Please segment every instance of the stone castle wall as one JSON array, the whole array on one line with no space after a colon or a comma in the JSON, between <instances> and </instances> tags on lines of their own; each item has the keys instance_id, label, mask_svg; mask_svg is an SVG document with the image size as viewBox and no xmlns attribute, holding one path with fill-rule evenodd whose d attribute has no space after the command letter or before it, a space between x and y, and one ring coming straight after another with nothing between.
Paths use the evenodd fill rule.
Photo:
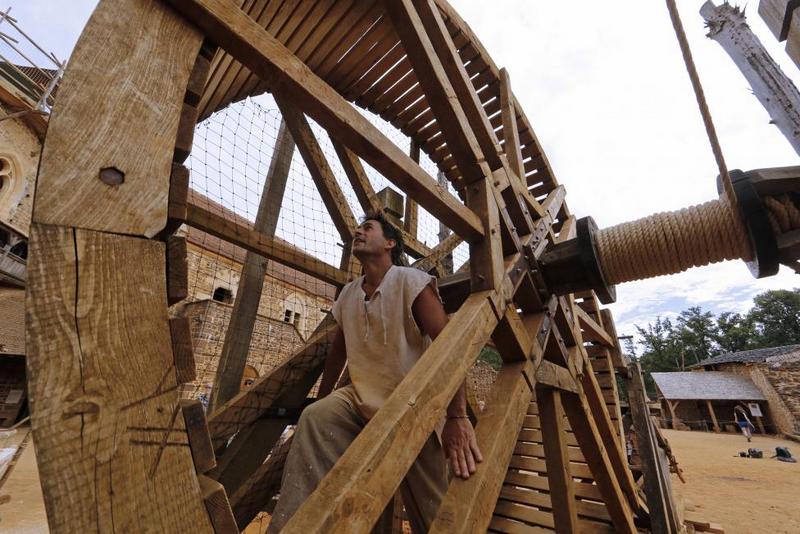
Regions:
<instances>
[{"instance_id":1,"label":"stone castle wall","mask_svg":"<svg viewBox=\"0 0 800 534\"><path fill-rule=\"evenodd\" d=\"M18 119L10 119L0 122L0 179L2 183L0 189L0 221L27 236L31 218L35 182L41 148L38 138ZM9 112L0 105L0 114L4 115Z\"/></svg>"}]
</instances>

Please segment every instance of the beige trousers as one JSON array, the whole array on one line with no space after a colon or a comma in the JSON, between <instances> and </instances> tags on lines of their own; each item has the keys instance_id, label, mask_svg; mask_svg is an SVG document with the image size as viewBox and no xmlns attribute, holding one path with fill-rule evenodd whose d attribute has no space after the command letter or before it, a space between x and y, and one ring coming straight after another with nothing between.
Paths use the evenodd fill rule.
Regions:
<instances>
[{"instance_id":1,"label":"beige trousers","mask_svg":"<svg viewBox=\"0 0 800 534\"><path fill-rule=\"evenodd\" d=\"M367 423L348 400L334 393L306 408L301 415L284 468L280 495L268 529L268 534L279 532L314 489ZM443 451L436 435L432 433L400 487L402 497L414 534L427 532L448 486L447 466Z\"/></svg>"}]
</instances>

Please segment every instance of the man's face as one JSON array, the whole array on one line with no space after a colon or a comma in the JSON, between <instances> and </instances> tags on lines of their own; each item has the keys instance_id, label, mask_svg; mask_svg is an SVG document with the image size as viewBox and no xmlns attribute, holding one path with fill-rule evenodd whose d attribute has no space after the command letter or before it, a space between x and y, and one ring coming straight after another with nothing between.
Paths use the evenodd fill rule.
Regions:
<instances>
[{"instance_id":1,"label":"man's face","mask_svg":"<svg viewBox=\"0 0 800 534\"><path fill-rule=\"evenodd\" d=\"M355 257L360 260L367 257L384 255L391 256L391 251L396 243L394 240L385 238L380 222L373 220L366 220L356 228L354 239L352 245L352 251Z\"/></svg>"}]
</instances>

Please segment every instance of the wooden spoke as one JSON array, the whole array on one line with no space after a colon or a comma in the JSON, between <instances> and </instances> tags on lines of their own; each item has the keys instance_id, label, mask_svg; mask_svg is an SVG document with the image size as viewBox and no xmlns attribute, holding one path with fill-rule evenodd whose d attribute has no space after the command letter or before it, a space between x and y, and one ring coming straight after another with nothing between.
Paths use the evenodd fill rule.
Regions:
<instances>
[{"instance_id":1,"label":"wooden spoke","mask_svg":"<svg viewBox=\"0 0 800 534\"><path fill-rule=\"evenodd\" d=\"M488 527L506 472L507 466L514 449L517 436L532 396L532 391L523 373L532 374L533 366L530 360L503 365L493 386L491 396L476 428L476 436L485 461L478 464L476 473L466 480L454 480L443 499L435 520L431 526L429 533L482 532Z\"/></svg>"},{"instance_id":2,"label":"wooden spoke","mask_svg":"<svg viewBox=\"0 0 800 534\"><path fill-rule=\"evenodd\" d=\"M267 235L252 228L235 223L214 212L195 204L188 205L186 223L198 229L227 241L267 258L340 287L347 283L349 278L347 273L308 254L283 241Z\"/></svg>"},{"instance_id":3,"label":"wooden spoke","mask_svg":"<svg viewBox=\"0 0 800 534\"><path fill-rule=\"evenodd\" d=\"M315 183L330 216L342 239L346 244L352 241L357 223L331 168L311 128L303 114L280 94L275 94L275 99L300 153Z\"/></svg>"},{"instance_id":4,"label":"wooden spoke","mask_svg":"<svg viewBox=\"0 0 800 534\"><path fill-rule=\"evenodd\" d=\"M542 437L547 465L547 473L552 504L555 529L558 534L569 534L577 531L577 515L575 497L572 476L570 471L563 410L561 404L561 396L558 390L545 387L536 387L536 396L542 429Z\"/></svg>"}]
</instances>

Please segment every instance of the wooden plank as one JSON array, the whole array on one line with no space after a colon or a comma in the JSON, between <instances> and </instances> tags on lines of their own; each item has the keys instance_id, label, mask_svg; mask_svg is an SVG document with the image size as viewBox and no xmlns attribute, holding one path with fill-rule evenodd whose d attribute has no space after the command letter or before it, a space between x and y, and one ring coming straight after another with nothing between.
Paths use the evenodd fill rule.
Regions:
<instances>
[{"instance_id":1,"label":"wooden plank","mask_svg":"<svg viewBox=\"0 0 800 534\"><path fill-rule=\"evenodd\" d=\"M541 444L521 442L520 440L515 447L514 454L539 458L545 458L545 452L543 447ZM567 450L568 457L571 462L585 462L585 459L579 449L572 447Z\"/></svg>"},{"instance_id":2,"label":"wooden plank","mask_svg":"<svg viewBox=\"0 0 800 534\"><path fill-rule=\"evenodd\" d=\"M365 213L376 213L382 211L382 205L376 194L362 165L360 159L347 148L335 139L331 138L332 144L338 156L346 175L352 186L360 205Z\"/></svg>"},{"instance_id":3,"label":"wooden plank","mask_svg":"<svg viewBox=\"0 0 800 534\"><path fill-rule=\"evenodd\" d=\"M545 509L552 509L552 505L550 495L545 493L506 486L501 491L500 497L506 500L534 506ZM580 516L591 518L602 521L610 520L607 510L602 504L581 500L576 500L577 511Z\"/></svg>"},{"instance_id":4,"label":"wooden plank","mask_svg":"<svg viewBox=\"0 0 800 534\"><path fill-rule=\"evenodd\" d=\"M577 531L577 512L573 484L563 421L564 416L559 391L551 388L537 387L536 392L537 403L540 414L543 442L548 471L547 472L553 510L552 515L556 532L563 534L568 534Z\"/></svg>"},{"instance_id":5,"label":"wooden plank","mask_svg":"<svg viewBox=\"0 0 800 534\"><path fill-rule=\"evenodd\" d=\"M168 209L168 217L167 224L164 230L164 234L170 235L175 233L185 221L187 217L188 203L188 197L190 178L190 173L187 167L179 164L173 164L171 169L169 190Z\"/></svg>"},{"instance_id":6,"label":"wooden plank","mask_svg":"<svg viewBox=\"0 0 800 534\"><path fill-rule=\"evenodd\" d=\"M238 534L238 529L225 491L221 484L214 480L201 474L199 480L205 506L216 534Z\"/></svg>"},{"instance_id":7,"label":"wooden plank","mask_svg":"<svg viewBox=\"0 0 800 534\"><path fill-rule=\"evenodd\" d=\"M230 319L226 332L215 375L214 384L208 406L209 412L213 412L214 408L228 401L240 391L242 376L246 365L268 265L268 261L262 256L248 249L245 257ZM283 120L280 125L269 168L264 183L254 223L253 230L274 238L295 146L286 124Z\"/></svg>"},{"instance_id":8,"label":"wooden plank","mask_svg":"<svg viewBox=\"0 0 800 534\"><path fill-rule=\"evenodd\" d=\"M437 45L430 40L434 37L415 7L425 10L429 7L418 1L414 6L411 0L399 0L385 4L386 10L401 41L426 97L427 102L434 115L447 143L448 150L452 155L461 173L469 183L483 179L491 173L484 160L484 156L452 84L453 78L448 76L447 67L438 54Z\"/></svg>"},{"instance_id":9,"label":"wooden plank","mask_svg":"<svg viewBox=\"0 0 800 534\"><path fill-rule=\"evenodd\" d=\"M473 292L490 289L500 289L504 276L503 257L500 230L500 222L498 208L494 195L494 186L486 179L471 184L467 189L467 196L466 203L475 214L479 216L484 223L485 237L470 243L470 255L469 262L470 268L471 288Z\"/></svg>"},{"instance_id":10,"label":"wooden plank","mask_svg":"<svg viewBox=\"0 0 800 534\"><path fill-rule=\"evenodd\" d=\"M583 330L583 340L588 341L597 342L602 344L607 347L615 347L615 340L610 337L603 327L602 327L580 307L574 306L572 309L580 323Z\"/></svg>"},{"instance_id":11,"label":"wooden plank","mask_svg":"<svg viewBox=\"0 0 800 534\"><path fill-rule=\"evenodd\" d=\"M523 159L520 147L520 143L518 126L516 120L516 111L514 107L514 98L511 89L509 75L505 68L500 70L500 95L503 126L502 130L505 143L504 150L510 166L519 178L525 178L525 173Z\"/></svg>"},{"instance_id":12,"label":"wooden plank","mask_svg":"<svg viewBox=\"0 0 800 534\"><path fill-rule=\"evenodd\" d=\"M43 149L33 213L34 222L153 237L166 225L169 179L175 142L186 88L203 36L172 10L160 3L134 0L104 0L98 4L72 53L68 69L59 85L58 106L49 121L47 137ZM110 185L98 178L105 168L123 181L117 185Z\"/></svg>"},{"instance_id":13,"label":"wooden plank","mask_svg":"<svg viewBox=\"0 0 800 534\"><path fill-rule=\"evenodd\" d=\"M340 287L347 283L348 279L347 273L308 254L279 239L274 238L247 226L240 225L229 220L218 214L198 205L190 204L187 211L188 213L186 223L198 229L227 241L243 248L331 284Z\"/></svg>"},{"instance_id":14,"label":"wooden plank","mask_svg":"<svg viewBox=\"0 0 800 534\"><path fill-rule=\"evenodd\" d=\"M404 229L410 234L416 236L418 235L418 204L411 198L407 194L406 198L404 218ZM409 155L417 164L420 160L420 148L418 143L413 139L410 140Z\"/></svg>"},{"instance_id":15,"label":"wooden plank","mask_svg":"<svg viewBox=\"0 0 800 534\"><path fill-rule=\"evenodd\" d=\"M196 378L196 371L189 320L185 317L176 317L169 320L171 343L177 384L183 384L193 382Z\"/></svg>"},{"instance_id":16,"label":"wooden plank","mask_svg":"<svg viewBox=\"0 0 800 534\"><path fill-rule=\"evenodd\" d=\"M575 379L566 368L546 360L542 360L536 370L535 375L537 382L548 386L554 388L574 393L578 391Z\"/></svg>"},{"instance_id":17,"label":"wooden plank","mask_svg":"<svg viewBox=\"0 0 800 534\"><path fill-rule=\"evenodd\" d=\"M670 486L668 486L670 479L669 468L660 456L652 422L647 405L645 392L640 368L638 362L633 362L628 374L627 387L632 418L637 437L638 450L641 462L644 490L646 497L651 530L656 534L671 534L680 531Z\"/></svg>"},{"instance_id":18,"label":"wooden plank","mask_svg":"<svg viewBox=\"0 0 800 534\"><path fill-rule=\"evenodd\" d=\"M185 399L181 401L181 410L185 425L188 441L192 456L195 468L198 474L203 474L213 469L216 465L216 461L206 421L204 406L199 401Z\"/></svg>"},{"instance_id":19,"label":"wooden plank","mask_svg":"<svg viewBox=\"0 0 800 534\"><path fill-rule=\"evenodd\" d=\"M236 432L260 418L265 411L270 408L283 392L294 384L304 379L307 374L323 362L337 327L334 323L308 339L306 344L284 360L281 364L268 374L258 379L249 390L240 393L212 414L209 418L208 424L210 433L217 447L225 443Z\"/></svg>"},{"instance_id":20,"label":"wooden plank","mask_svg":"<svg viewBox=\"0 0 800 534\"><path fill-rule=\"evenodd\" d=\"M509 485L544 491L549 491L549 484L547 476L539 476L525 473L510 469L506 476L505 482ZM575 495L580 498L594 500L602 502L602 497L599 489L596 485L583 482L574 482Z\"/></svg>"},{"instance_id":21,"label":"wooden plank","mask_svg":"<svg viewBox=\"0 0 800 534\"><path fill-rule=\"evenodd\" d=\"M436 263L440 261L449 254L462 242L462 238L455 234L450 234L450 235L434 247L429 255L414 262L411 266L424 271L427 272L434 268Z\"/></svg>"},{"instance_id":22,"label":"wooden plank","mask_svg":"<svg viewBox=\"0 0 800 534\"><path fill-rule=\"evenodd\" d=\"M296 106L396 185L408 193L425 209L444 222L455 232L467 239L479 238L484 232L480 219L445 191L417 164L393 143L328 85L292 54L278 41L240 10L231 9L227 0L167 0L170 4L249 68L263 79L274 79Z\"/></svg>"},{"instance_id":23,"label":"wooden plank","mask_svg":"<svg viewBox=\"0 0 800 534\"><path fill-rule=\"evenodd\" d=\"M420 18L463 110L470 128L473 132L491 170L495 170L503 166L500 157L501 149L493 127L489 122L488 115L470 79L470 75L465 68L463 59L459 54L449 32L446 27L438 7L433 0L414 0Z\"/></svg>"},{"instance_id":24,"label":"wooden plank","mask_svg":"<svg viewBox=\"0 0 800 534\"><path fill-rule=\"evenodd\" d=\"M758 13L764 21L777 40L782 42L786 39L794 9L798 6L798 2L791 0L760 0L758 4Z\"/></svg>"},{"instance_id":25,"label":"wooden plank","mask_svg":"<svg viewBox=\"0 0 800 534\"><path fill-rule=\"evenodd\" d=\"M617 532L626 532L632 534L637 531L633 521L633 512L627 499L617 479L610 459L596 426L590 410L581 395L571 394L562 395L564 409L569 419L571 427L576 436L602 496Z\"/></svg>"},{"instance_id":26,"label":"wooden plank","mask_svg":"<svg viewBox=\"0 0 800 534\"><path fill-rule=\"evenodd\" d=\"M492 339L498 349L503 360L507 362L516 361L526 361L530 356L534 341L529 334L524 325L522 319L517 312L513 304L507 307L505 314L498 324L492 335Z\"/></svg>"},{"instance_id":27,"label":"wooden plank","mask_svg":"<svg viewBox=\"0 0 800 534\"><path fill-rule=\"evenodd\" d=\"M28 319L26 340L32 428L36 436L37 460L50 530L54 532L139 531L175 531L189 524L201 532L211 528L200 494L179 403L179 394L174 372L167 313L165 279L165 245L158 241L34 223L31 227L26 314Z\"/></svg>"},{"instance_id":28,"label":"wooden plank","mask_svg":"<svg viewBox=\"0 0 800 534\"><path fill-rule=\"evenodd\" d=\"M314 492L284 528L286 534L316 531L335 532L365 532L369 530L388 502L457 390L497 322L489 299L491 292L475 293L466 301L377 413L370 421Z\"/></svg>"},{"instance_id":29,"label":"wooden plank","mask_svg":"<svg viewBox=\"0 0 800 534\"><path fill-rule=\"evenodd\" d=\"M273 449L267 459L230 498L231 506L239 528L244 530L257 514L268 507L273 497L279 493L285 460L292 443L292 436L289 436L286 440Z\"/></svg>"},{"instance_id":30,"label":"wooden plank","mask_svg":"<svg viewBox=\"0 0 800 534\"><path fill-rule=\"evenodd\" d=\"M276 93L274 97L303 159L326 207L330 216L342 239L346 242L352 241L357 223L323 151L304 115L281 95Z\"/></svg>"},{"instance_id":31,"label":"wooden plank","mask_svg":"<svg viewBox=\"0 0 800 534\"><path fill-rule=\"evenodd\" d=\"M188 296L188 272L187 245L185 237L173 236L168 237L166 241L167 260L167 276L166 280L167 288L167 301L170 306L187 298Z\"/></svg>"},{"instance_id":32,"label":"wooden plank","mask_svg":"<svg viewBox=\"0 0 800 534\"><path fill-rule=\"evenodd\" d=\"M532 397L532 392L523 374L524 370L532 371L532 361L524 361L516 363L507 364L502 367L493 386L490 398L476 428L476 436L485 461L477 465L477 470L468 480L454 480L450 485L430 529L429 533L474 532L485 531L490 521L515 443L518 430L526 413L526 408Z\"/></svg>"}]
</instances>

